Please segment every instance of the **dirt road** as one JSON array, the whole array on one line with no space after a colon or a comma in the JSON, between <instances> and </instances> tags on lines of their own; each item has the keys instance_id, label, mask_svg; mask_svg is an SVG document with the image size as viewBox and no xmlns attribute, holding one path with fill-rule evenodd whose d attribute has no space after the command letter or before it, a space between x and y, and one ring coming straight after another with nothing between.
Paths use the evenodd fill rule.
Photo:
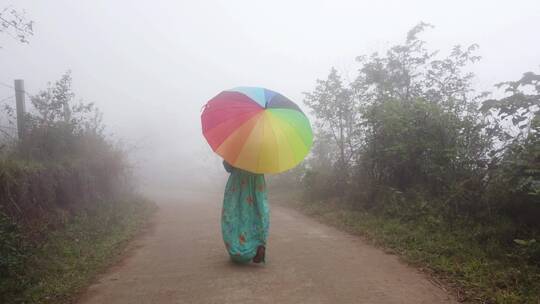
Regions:
<instances>
[{"instance_id":1,"label":"dirt road","mask_svg":"<svg viewBox=\"0 0 540 304\"><path fill-rule=\"evenodd\" d=\"M240 266L231 263L222 244L219 225L220 199L218 195L187 195L180 199L162 203L150 228L133 243L127 256L92 285L82 297L80 303L134 304L189 303L311 303L360 303L364 304L377 303L455 303L451 296L432 284L416 270L403 264L394 256L366 244L360 239L319 223L287 208L272 205L270 236L267 252L267 264L263 266L254 265Z\"/></svg>"}]
</instances>

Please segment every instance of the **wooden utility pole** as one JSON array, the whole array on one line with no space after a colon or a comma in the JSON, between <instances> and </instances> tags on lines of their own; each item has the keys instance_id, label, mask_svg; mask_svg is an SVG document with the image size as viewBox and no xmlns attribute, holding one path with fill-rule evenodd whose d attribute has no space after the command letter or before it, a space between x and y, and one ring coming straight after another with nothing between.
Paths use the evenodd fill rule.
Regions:
<instances>
[{"instance_id":1,"label":"wooden utility pole","mask_svg":"<svg viewBox=\"0 0 540 304\"><path fill-rule=\"evenodd\" d=\"M17 122L18 136L19 140L23 140L25 133L25 99L24 80L16 79L14 82L15 89L16 107Z\"/></svg>"}]
</instances>

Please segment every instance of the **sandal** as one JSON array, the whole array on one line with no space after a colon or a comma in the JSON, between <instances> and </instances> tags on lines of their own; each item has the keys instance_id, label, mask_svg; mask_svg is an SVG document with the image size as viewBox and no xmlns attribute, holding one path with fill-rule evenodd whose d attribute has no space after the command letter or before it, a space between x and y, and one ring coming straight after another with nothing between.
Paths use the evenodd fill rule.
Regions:
<instances>
[{"instance_id":1,"label":"sandal","mask_svg":"<svg viewBox=\"0 0 540 304\"><path fill-rule=\"evenodd\" d=\"M256 256L253 258L253 262L256 263L261 263L261 262L265 263L265 246L262 246L262 245L258 247L257 250Z\"/></svg>"}]
</instances>

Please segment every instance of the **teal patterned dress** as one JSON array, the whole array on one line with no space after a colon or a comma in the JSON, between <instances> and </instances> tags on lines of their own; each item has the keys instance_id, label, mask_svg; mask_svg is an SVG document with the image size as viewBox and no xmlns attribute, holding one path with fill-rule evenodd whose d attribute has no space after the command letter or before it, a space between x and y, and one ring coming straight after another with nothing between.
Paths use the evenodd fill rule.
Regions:
<instances>
[{"instance_id":1,"label":"teal patterned dress","mask_svg":"<svg viewBox=\"0 0 540 304\"><path fill-rule=\"evenodd\" d=\"M269 224L269 212L266 188L265 179L263 174L257 174L235 168L224 161L225 168L230 174L226 187L224 197L221 224L223 239L227 250L233 261L244 263L252 260L256 256L258 246L266 246Z\"/></svg>"}]
</instances>

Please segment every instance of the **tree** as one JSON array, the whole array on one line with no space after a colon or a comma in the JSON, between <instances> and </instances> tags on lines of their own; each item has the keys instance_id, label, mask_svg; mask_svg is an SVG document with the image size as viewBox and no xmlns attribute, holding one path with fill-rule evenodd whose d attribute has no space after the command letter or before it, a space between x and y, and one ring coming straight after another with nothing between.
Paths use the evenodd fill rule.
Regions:
<instances>
[{"instance_id":1,"label":"tree","mask_svg":"<svg viewBox=\"0 0 540 304\"><path fill-rule=\"evenodd\" d=\"M58 81L52 84L50 82L48 88L31 97L31 102L34 110L27 113L28 128L27 133L21 145L21 151L29 157L37 159L56 159L81 149L82 145L94 140L104 143L102 118L101 114L94 104L75 100L75 95L72 90L72 81L71 74L68 70Z\"/></svg>"},{"instance_id":2,"label":"tree","mask_svg":"<svg viewBox=\"0 0 540 304\"><path fill-rule=\"evenodd\" d=\"M353 89L361 102L370 104L390 100L399 100L403 102L409 102L421 98L441 105L457 113L473 111L476 104L471 96L473 91L471 81L474 75L463 70L469 64L475 62L481 58L473 54L479 48L475 43L464 49L459 45L454 47L446 58L441 59L437 58L439 51L431 51L427 49L426 42L417 37L427 28L432 28L430 24L420 23L408 32L405 43L391 47L384 56L374 53L370 57L362 56L356 57L360 65L359 74L353 84Z\"/></svg>"},{"instance_id":3,"label":"tree","mask_svg":"<svg viewBox=\"0 0 540 304\"><path fill-rule=\"evenodd\" d=\"M463 177L480 167L485 166L482 156L489 146L489 142L481 133L482 127L477 99L472 88L471 80L474 74L464 72L465 66L480 59L473 54L478 46L474 45L464 49L459 46L454 47L448 56L442 59L438 58L439 51L428 51L425 42L418 38L419 33L432 26L421 23L409 31L405 43L390 48L384 56L375 53L370 57L364 56L357 58L361 65L358 76L352 85L360 107L364 140L362 148L358 150L358 158L359 170L381 185L385 185L403 190L415 185L424 185L434 193L440 193L452 185L450 181Z\"/></svg>"},{"instance_id":4,"label":"tree","mask_svg":"<svg viewBox=\"0 0 540 304\"><path fill-rule=\"evenodd\" d=\"M519 80L500 83L495 86L504 89L510 95L500 99L489 99L484 102L481 109L492 121L488 131L500 141L491 153L493 157L489 177L489 188L498 203L508 208L524 222L536 223L540 210L540 102L540 75L533 72L526 72Z\"/></svg>"},{"instance_id":5,"label":"tree","mask_svg":"<svg viewBox=\"0 0 540 304\"><path fill-rule=\"evenodd\" d=\"M491 147L491 141L484 131L485 126L479 109L479 96L472 88L473 74L466 71L466 67L480 59L474 54L477 48L474 44L465 48L456 45L445 58L436 51L430 50L419 36L425 29L430 28L430 24L420 23L409 31L404 43L393 46L384 54L375 53L370 56L361 56L357 58L360 65L357 76L351 84L344 84L338 72L333 68L326 80L318 80L314 91L306 94L305 103L310 107L317 120L317 135L314 148L324 135L330 135L334 153L325 153L326 149L314 149L306 177L322 187L333 181L337 182L339 195L346 192L345 186L352 185L358 202L363 200L369 203L384 202L376 196L385 191L411 192L418 190L433 197L446 198L454 211L472 202L474 198L468 194L475 187L481 187L487 164L487 152ZM316 159L329 154L335 171L329 178L314 166ZM447 193L458 193L455 197ZM312 184L309 191L314 191Z\"/></svg>"},{"instance_id":6,"label":"tree","mask_svg":"<svg viewBox=\"0 0 540 304\"><path fill-rule=\"evenodd\" d=\"M418 34L432 25L424 23L420 23L408 32L405 44L393 46L387 51L385 56L380 56L378 53L374 53L370 56L358 56L357 60L360 64L359 74L353 84L353 88L363 103L372 103L392 99L405 101L409 101L421 95L425 90L425 84L422 77L426 66L428 62L437 52L429 52L425 47L425 42L417 38Z\"/></svg>"},{"instance_id":7,"label":"tree","mask_svg":"<svg viewBox=\"0 0 540 304\"><path fill-rule=\"evenodd\" d=\"M60 79L53 84L49 84L48 88L31 97L31 102L37 113L33 114L29 114L29 118L35 128L36 126L45 127L51 127L63 124L67 126L75 132L92 131L97 133L102 132L101 115L93 103L85 103L82 101L75 102L75 95L72 90L72 82L71 71L67 71Z\"/></svg>"},{"instance_id":8,"label":"tree","mask_svg":"<svg viewBox=\"0 0 540 304\"><path fill-rule=\"evenodd\" d=\"M343 190L347 181L352 163L354 152L358 144L358 134L356 129L356 125L358 117L358 110L352 90L344 86L341 78L336 69L332 68L326 80L317 80L317 85L313 92L306 92L304 101L311 109L317 119L317 126L321 133L330 135L338 149L337 158L334 162L335 169L337 170L337 188Z\"/></svg>"},{"instance_id":9,"label":"tree","mask_svg":"<svg viewBox=\"0 0 540 304\"><path fill-rule=\"evenodd\" d=\"M4 34L13 38L22 43L29 43L28 38L33 35L33 22L26 19L24 11L18 11L12 7L8 6L0 11L0 34ZM13 124L10 118L13 118L14 109L6 104L1 107L0 110L0 121L7 118L9 124ZM4 130L0 126L0 134L6 137L9 141L13 140L12 132ZM7 145L3 143L4 138L0 138L0 152L2 152Z\"/></svg>"},{"instance_id":10,"label":"tree","mask_svg":"<svg viewBox=\"0 0 540 304\"><path fill-rule=\"evenodd\" d=\"M29 37L33 35L33 26L34 22L26 18L24 11L19 11L12 7L9 6L0 11L0 33L5 34L17 40L22 43L29 43Z\"/></svg>"},{"instance_id":11,"label":"tree","mask_svg":"<svg viewBox=\"0 0 540 304\"><path fill-rule=\"evenodd\" d=\"M526 72L519 80L503 82L496 85L497 88L504 88L504 91L510 95L500 99L489 99L483 102L481 110L484 114L491 118L490 134L497 137L501 143L496 151L494 151L494 155L498 154L503 151L513 143L520 142L527 139L531 134L536 132L532 124L540 111L540 75L533 72Z\"/></svg>"}]
</instances>

